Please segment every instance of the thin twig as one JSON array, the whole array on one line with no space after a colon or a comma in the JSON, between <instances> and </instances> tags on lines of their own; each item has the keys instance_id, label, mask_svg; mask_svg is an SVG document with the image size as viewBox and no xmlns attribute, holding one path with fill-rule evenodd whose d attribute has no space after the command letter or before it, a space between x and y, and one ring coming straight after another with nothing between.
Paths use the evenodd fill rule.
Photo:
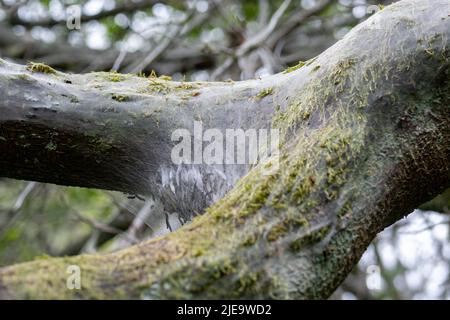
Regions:
<instances>
[{"instance_id":1,"label":"thin twig","mask_svg":"<svg viewBox=\"0 0 450 320\"><path fill-rule=\"evenodd\" d=\"M94 228L103 232L108 233L115 234L119 234L123 231L107 224L98 221L90 217L85 216L80 213L81 212L76 211L75 213L79 219L81 221L86 223L90 225Z\"/></svg>"},{"instance_id":2,"label":"thin twig","mask_svg":"<svg viewBox=\"0 0 450 320\"><path fill-rule=\"evenodd\" d=\"M272 16L270 20L268 25L262 30L258 33L252 37L248 39L238 47L233 55L228 57L210 76L211 80L215 80L222 75L233 65L237 58L246 55L250 51L262 45L278 25L283 15L289 6L292 0L285 0Z\"/></svg>"}]
</instances>

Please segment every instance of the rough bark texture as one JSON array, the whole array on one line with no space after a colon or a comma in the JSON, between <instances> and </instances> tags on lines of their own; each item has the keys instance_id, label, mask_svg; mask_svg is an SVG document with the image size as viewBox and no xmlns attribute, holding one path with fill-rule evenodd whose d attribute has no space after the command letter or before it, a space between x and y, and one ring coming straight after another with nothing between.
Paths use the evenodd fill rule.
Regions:
<instances>
[{"instance_id":1,"label":"rough bark texture","mask_svg":"<svg viewBox=\"0 0 450 320\"><path fill-rule=\"evenodd\" d=\"M199 211L222 196L192 223L173 233L114 253L39 260L0 269L0 297L8 298L327 298L346 276L376 234L450 186L450 55L448 47L450 36L450 7L447 0L406 0L387 7L351 32L342 40L321 55L296 69L264 79L238 83L185 84L110 74L69 75L28 72L22 67L3 62L0 67L0 176L133 192L157 194L180 212ZM245 175L223 196L231 186L223 183L214 190L215 197L206 197L204 187L192 187L191 192L182 191L197 181L186 179L173 194L166 190L161 167L177 170L170 164L170 132L176 128L191 128L193 120L199 118L210 128L280 128L283 133L278 167L273 158L254 168L222 167L227 182ZM67 265L78 264L82 271L82 290L66 289ZM194 170L211 186L217 186L217 177L204 164L183 169ZM51 71L44 68L29 69Z\"/></svg>"}]
</instances>

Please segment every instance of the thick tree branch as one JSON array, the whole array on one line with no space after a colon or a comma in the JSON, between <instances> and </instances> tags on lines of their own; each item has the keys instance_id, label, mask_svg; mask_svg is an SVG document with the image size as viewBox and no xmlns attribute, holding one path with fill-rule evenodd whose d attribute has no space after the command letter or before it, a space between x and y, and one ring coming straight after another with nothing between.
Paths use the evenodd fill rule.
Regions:
<instances>
[{"instance_id":1,"label":"thick tree branch","mask_svg":"<svg viewBox=\"0 0 450 320\"><path fill-rule=\"evenodd\" d=\"M174 168L171 158L171 151L175 142L171 141L172 132L178 128L185 128L193 132L194 120L203 121L203 128L267 128L275 111L270 98L260 99L256 98L260 92L271 85L272 80L237 83L186 83L111 73L92 73L85 75L72 75L60 73L50 69L37 72L39 64L25 67L3 62L0 66L0 94L3 98L0 126L1 176L87 187L110 189L131 193L148 194L162 198L173 211L180 212L180 196L185 198L185 213L201 212L218 194L222 194L247 170L246 166L233 166L229 168L212 168L200 165L180 170ZM190 179L190 172L195 171L210 176L202 187L215 192L207 197L202 194L197 202L193 201L199 185L193 188L181 181L178 186L179 190L174 195L166 177L172 170ZM198 190L205 194L207 190ZM260 116L255 117L256 110ZM213 173L223 171L220 175Z\"/></svg>"},{"instance_id":2,"label":"thick tree branch","mask_svg":"<svg viewBox=\"0 0 450 320\"><path fill-rule=\"evenodd\" d=\"M25 73L23 67L3 63L0 78L0 133L0 175L19 178L140 192L152 189L152 179L159 176L155 166L169 165L170 130L177 127L191 127L194 115L201 116L207 128L258 128L272 126L282 129L282 148L278 167L274 158L250 170L225 196L189 225L169 235L111 254L40 260L0 269L0 296L6 298L270 298L324 298L330 295L353 267L375 235L422 203L448 188L450 183L450 53L448 47L450 36L450 20L447 0L405 0L388 7L357 27L341 41L320 56L294 71L255 81L227 84L199 84L200 93L181 100L188 91L168 90L169 94L137 93L149 80L135 78L114 84L96 74L80 76L59 74L43 75ZM82 290L66 289L66 267L74 263L82 269ZM274 89L262 99L252 99L258 91L269 86ZM127 102L111 102L111 94L129 97ZM70 103L63 94L76 96L78 103ZM184 202L179 188L177 205L183 206ZM159 122L152 116L146 117L146 111L159 115ZM197 170L202 174L207 167L200 164ZM233 171L238 177L247 170ZM181 84L163 83L171 88Z\"/></svg>"}]
</instances>

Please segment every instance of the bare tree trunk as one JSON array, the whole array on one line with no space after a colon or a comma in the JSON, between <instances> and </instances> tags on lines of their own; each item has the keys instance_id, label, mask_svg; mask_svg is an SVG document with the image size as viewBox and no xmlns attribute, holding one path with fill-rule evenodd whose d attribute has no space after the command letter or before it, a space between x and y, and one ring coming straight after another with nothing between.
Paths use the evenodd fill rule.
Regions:
<instances>
[{"instance_id":1,"label":"bare tree trunk","mask_svg":"<svg viewBox=\"0 0 450 320\"><path fill-rule=\"evenodd\" d=\"M189 225L171 234L114 253L39 260L0 269L0 297L8 298L327 298L351 270L375 235L422 203L450 187L450 76L450 21L448 0L404 0L388 7L351 31L344 39L318 57L295 70L264 79L238 83L192 84L140 78L110 74L77 75L29 73L23 67L3 62L0 67L0 176L156 195L175 211L186 215L207 210ZM203 164L183 167L180 179L165 183L178 169L170 162L171 132L176 128L192 128L194 119L202 119L205 128L280 128L283 135L278 167L273 158L253 168L231 165L213 169ZM68 290L66 285L68 265L80 265L82 290ZM214 189L211 196L207 191L206 184Z\"/></svg>"}]
</instances>

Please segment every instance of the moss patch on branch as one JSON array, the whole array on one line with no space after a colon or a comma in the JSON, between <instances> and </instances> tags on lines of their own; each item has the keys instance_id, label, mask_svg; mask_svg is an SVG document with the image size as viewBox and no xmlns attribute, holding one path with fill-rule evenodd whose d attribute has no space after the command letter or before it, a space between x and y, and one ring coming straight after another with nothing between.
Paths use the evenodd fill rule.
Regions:
<instances>
[{"instance_id":1,"label":"moss patch on branch","mask_svg":"<svg viewBox=\"0 0 450 320\"><path fill-rule=\"evenodd\" d=\"M113 94L112 97L112 99L117 101L120 102L124 102L130 99L129 98L129 97L125 95L117 94Z\"/></svg>"},{"instance_id":2,"label":"moss patch on branch","mask_svg":"<svg viewBox=\"0 0 450 320\"><path fill-rule=\"evenodd\" d=\"M55 74L57 73L56 70L45 64L44 63L28 62L27 66L26 64L26 69L32 72L42 73L49 74Z\"/></svg>"},{"instance_id":3,"label":"moss patch on branch","mask_svg":"<svg viewBox=\"0 0 450 320\"><path fill-rule=\"evenodd\" d=\"M274 88L272 87L268 87L270 88L266 88L260 91L255 97L256 100L261 100L266 97L273 94L274 92Z\"/></svg>"},{"instance_id":4,"label":"moss patch on branch","mask_svg":"<svg viewBox=\"0 0 450 320\"><path fill-rule=\"evenodd\" d=\"M298 61L300 62L298 64L288 68L283 71L283 75L284 74L290 73L299 69L306 65L306 62L302 61Z\"/></svg>"}]
</instances>

